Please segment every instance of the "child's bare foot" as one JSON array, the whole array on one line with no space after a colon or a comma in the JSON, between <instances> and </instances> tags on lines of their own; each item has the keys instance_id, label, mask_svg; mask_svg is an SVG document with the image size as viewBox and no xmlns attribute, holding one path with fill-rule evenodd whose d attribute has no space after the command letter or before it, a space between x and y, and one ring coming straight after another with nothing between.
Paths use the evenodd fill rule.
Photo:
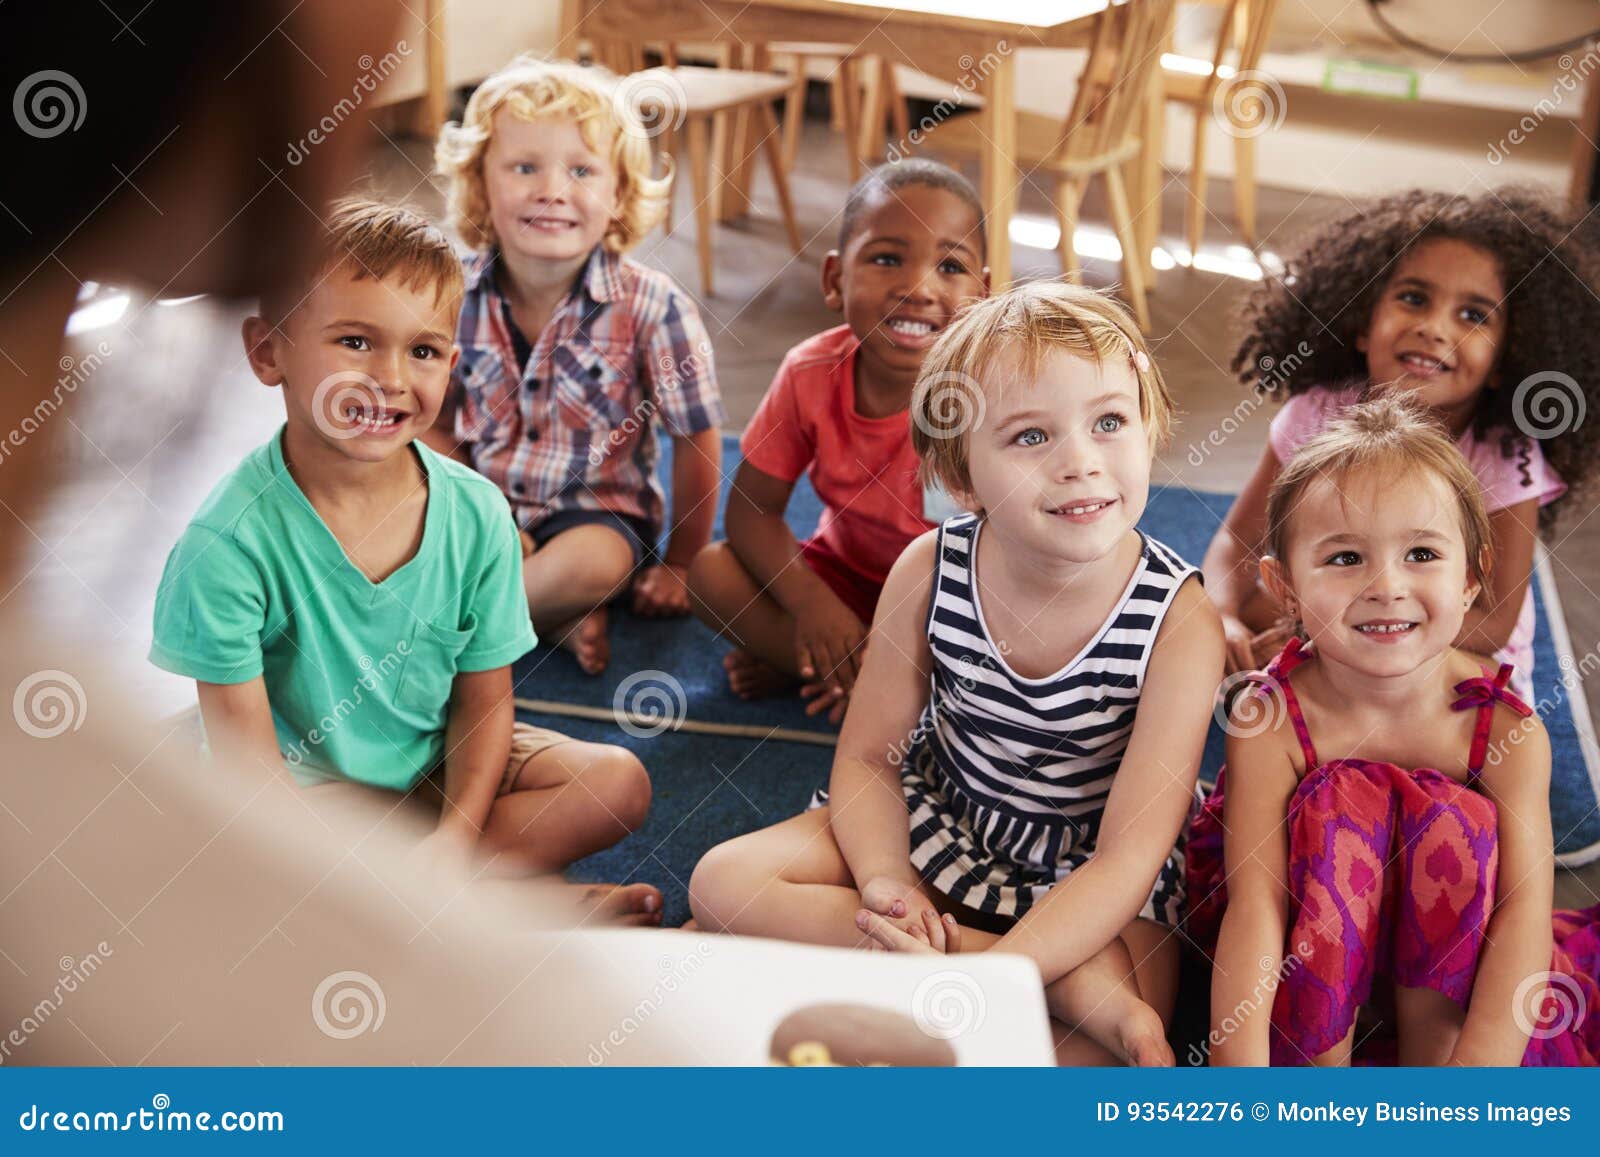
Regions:
<instances>
[{"instance_id":1,"label":"child's bare foot","mask_svg":"<svg viewBox=\"0 0 1600 1157\"><path fill-rule=\"evenodd\" d=\"M1119 1044L1128 1064L1138 1067L1175 1067L1175 1056L1166 1038L1165 1028L1158 1014L1149 1006L1141 1003L1138 1008L1125 1017L1118 1027Z\"/></svg>"},{"instance_id":2,"label":"child's bare foot","mask_svg":"<svg viewBox=\"0 0 1600 1157\"><path fill-rule=\"evenodd\" d=\"M557 645L571 652L584 672L593 675L601 673L609 663L609 640L606 607L601 607L558 626L554 632Z\"/></svg>"},{"instance_id":3,"label":"child's bare foot","mask_svg":"<svg viewBox=\"0 0 1600 1157\"><path fill-rule=\"evenodd\" d=\"M749 700L764 698L781 692L793 686L796 681L742 648L736 648L724 657L723 663L728 679L730 689L738 697Z\"/></svg>"},{"instance_id":4,"label":"child's bare foot","mask_svg":"<svg viewBox=\"0 0 1600 1157\"><path fill-rule=\"evenodd\" d=\"M620 884L606 884L574 885L580 892L579 906L583 913L582 920L585 925L597 924L619 926L654 927L660 924L662 917L662 896L658 888L648 883Z\"/></svg>"}]
</instances>

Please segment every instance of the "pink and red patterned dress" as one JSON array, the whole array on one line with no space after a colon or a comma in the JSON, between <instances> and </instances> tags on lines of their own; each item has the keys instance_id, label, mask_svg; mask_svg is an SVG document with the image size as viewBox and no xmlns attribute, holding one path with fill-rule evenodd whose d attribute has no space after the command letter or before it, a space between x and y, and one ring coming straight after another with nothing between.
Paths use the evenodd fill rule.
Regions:
<instances>
[{"instance_id":1,"label":"pink and red patterned dress","mask_svg":"<svg viewBox=\"0 0 1600 1157\"><path fill-rule=\"evenodd\" d=\"M1465 786L1435 769L1415 769L1361 759L1319 760L1288 675L1313 655L1300 639L1293 639L1248 693L1266 696L1279 689L1309 768L1289 801L1289 947L1297 961L1281 972L1272 1010L1271 1061L1274 1065L1304 1064L1344 1039L1380 977L1398 985L1433 989L1467 1007L1495 898L1498 855L1496 804L1474 788L1487 755L1495 703L1528 717L1530 709L1506 688L1512 669L1458 683L1453 708L1478 712ZM1551 975L1541 1003L1530 990L1523 1017L1532 1032L1523 1065L1596 1065L1600 1057L1600 904L1582 911L1556 911ZM1214 948L1225 903L1223 850L1223 774L1192 827L1188 853L1189 932L1209 954Z\"/></svg>"}]
</instances>

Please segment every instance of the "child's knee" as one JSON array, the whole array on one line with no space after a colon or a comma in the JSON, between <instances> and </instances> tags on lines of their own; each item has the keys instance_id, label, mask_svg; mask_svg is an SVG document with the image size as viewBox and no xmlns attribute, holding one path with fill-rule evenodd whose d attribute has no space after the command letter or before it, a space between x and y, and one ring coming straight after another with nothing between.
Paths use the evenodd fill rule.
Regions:
<instances>
[{"instance_id":1,"label":"child's knee","mask_svg":"<svg viewBox=\"0 0 1600 1157\"><path fill-rule=\"evenodd\" d=\"M688 568L687 583L692 598L698 605L714 607L726 601L726 593L730 583L730 578L741 566L728 543L724 541L710 543L696 554Z\"/></svg>"},{"instance_id":2,"label":"child's knee","mask_svg":"<svg viewBox=\"0 0 1600 1157\"><path fill-rule=\"evenodd\" d=\"M636 831L645 821L652 798L652 786L647 771L637 757L622 747L606 746L584 777L589 790L605 813L628 832Z\"/></svg>"},{"instance_id":3,"label":"child's knee","mask_svg":"<svg viewBox=\"0 0 1600 1157\"><path fill-rule=\"evenodd\" d=\"M713 931L729 931L751 898L748 886L749 867L736 839L715 846L701 857L692 873L688 891L691 911L701 927Z\"/></svg>"}]
</instances>

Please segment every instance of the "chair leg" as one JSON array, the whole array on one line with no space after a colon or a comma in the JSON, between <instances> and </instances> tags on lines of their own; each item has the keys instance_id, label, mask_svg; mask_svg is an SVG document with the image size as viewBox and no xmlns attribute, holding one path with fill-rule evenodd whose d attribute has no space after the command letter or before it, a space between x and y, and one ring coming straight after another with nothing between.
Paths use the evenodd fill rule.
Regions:
<instances>
[{"instance_id":1,"label":"chair leg","mask_svg":"<svg viewBox=\"0 0 1600 1157\"><path fill-rule=\"evenodd\" d=\"M709 141L710 157L718 172L727 172L731 132L731 112L723 111L713 114ZM706 201L713 216L719 220L723 219L722 183L720 178L700 196Z\"/></svg>"},{"instance_id":2,"label":"chair leg","mask_svg":"<svg viewBox=\"0 0 1600 1157\"><path fill-rule=\"evenodd\" d=\"M1195 120L1193 146L1189 177L1189 201L1186 210L1185 240L1192 258L1198 252L1204 232L1206 191L1205 146L1210 119L1197 106Z\"/></svg>"},{"instance_id":3,"label":"chair leg","mask_svg":"<svg viewBox=\"0 0 1600 1157\"><path fill-rule=\"evenodd\" d=\"M1058 248L1064 276L1070 281L1081 283L1081 268L1076 253L1074 240L1083 188L1076 180L1069 178L1058 179L1056 191L1056 205L1060 235Z\"/></svg>"},{"instance_id":4,"label":"chair leg","mask_svg":"<svg viewBox=\"0 0 1600 1157\"><path fill-rule=\"evenodd\" d=\"M829 81L830 96L829 103L829 117L830 129L835 132L843 132L845 128L845 73L842 61L836 63Z\"/></svg>"},{"instance_id":5,"label":"chair leg","mask_svg":"<svg viewBox=\"0 0 1600 1157\"><path fill-rule=\"evenodd\" d=\"M852 185L861 176L862 166L858 144L860 96L857 71L858 61L854 58L846 57L840 61L839 71L842 76L844 126L842 134L846 146L849 180Z\"/></svg>"},{"instance_id":6,"label":"chair leg","mask_svg":"<svg viewBox=\"0 0 1600 1157\"><path fill-rule=\"evenodd\" d=\"M798 145L803 125L807 88L807 68L808 56L796 55L794 59L794 82L785 100L783 128L783 157L786 170L792 171L797 157Z\"/></svg>"},{"instance_id":7,"label":"chair leg","mask_svg":"<svg viewBox=\"0 0 1600 1157\"><path fill-rule=\"evenodd\" d=\"M778 132L778 127L770 104L763 101L756 104L756 115L762 131L762 146L771 171L771 175L792 250L799 255L803 247L792 200Z\"/></svg>"},{"instance_id":8,"label":"chair leg","mask_svg":"<svg viewBox=\"0 0 1600 1157\"><path fill-rule=\"evenodd\" d=\"M672 235L674 226L673 222L677 190L681 180L680 151L677 140L677 134L670 126L664 129L661 141L661 154L668 160L672 177L668 190L667 201L662 220L663 235L668 238Z\"/></svg>"},{"instance_id":9,"label":"chair leg","mask_svg":"<svg viewBox=\"0 0 1600 1157\"><path fill-rule=\"evenodd\" d=\"M1118 166L1112 164L1105 172L1108 199L1117 236L1122 249L1122 271L1126 292L1141 330L1148 332L1151 327L1145 289L1145 258L1140 252L1140 241L1130 209L1122 173Z\"/></svg>"},{"instance_id":10,"label":"chair leg","mask_svg":"<svg viewBox=\"0 0 1600 1157\"><path fill-rule=\"evenodd\" d=\"M908 152L910 131L908 106L895 78L894 64L885 57L884 63L883 88L899 149L901 153Z\"/></svg>"},{"instance_id":11,"label":"chair leg","mask_svg":"<svg viewBox=\"0 0 1600 1157\"><path fill-rule=\"evenodd\" d=\"M1254 138L1242 137L1235 139L1235 168L1233 184L1237 226L1246 245L1253 247L1257 244L1256 213L1256 155Z\"/></svg>"},{"instance_id":12,"label":"chair leg","mask_svg":"<svg viewBox=\"0 0 1600 1157\"><path fill-rule=\"evenodd\" d=\"M869 165L877 163L884 156L884 121L885 115L883 74L888 62L881 56L866 58L861 108L861 117L858 147L863 160Z\"/></svg>"},{"instance_id":13,"label":"chair leg","mask_svg":"<svg viewBox=\"0 0 1600 1157\"><path fill-rule=\"evenodd\" d=\"M713 296L712 239L715 218L711 204L712 177L706 118L695 116L687 119L686 131L695 205L698 256L702 293L708 298Z\"/></svg>"}]
</instances>

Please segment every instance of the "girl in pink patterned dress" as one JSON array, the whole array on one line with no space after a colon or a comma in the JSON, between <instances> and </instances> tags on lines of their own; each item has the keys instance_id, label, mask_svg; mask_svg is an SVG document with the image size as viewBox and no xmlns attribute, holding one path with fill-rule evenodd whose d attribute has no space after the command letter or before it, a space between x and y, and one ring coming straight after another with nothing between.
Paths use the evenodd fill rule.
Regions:
<instances>
[{"instance_id":1,"label":"girl in pink patterned dress","mask_svg":"<svg viewBox=\"0 0 1600 1157\"><path fill-rule=\"evenodd\" d=\"M1455 644L1465 617L1491 584L1490 526L1472 470L1443 431L1418 409L1393 396L1353 407L1288 461L1269 494L1262 580L1296 621L1294 637L1230 711L1226 773L1195 823L1189 850L1190 933L1213 957L1211 1060L1219 1064L1347 1064L1375 1032L1394 1039L1401 1064L1595 1064L1600 1047L1600 907L1551 916L1553 884L1549 742L1541 723L1508 687L1510 666L1491 672ZM1376 1028L1357 1027L1357 1012L1370 1000L1379 1008Z\"/></svg>"},{"instance_id":2,"label":"girl in pink patterned dress","mask_svg":"<svg viewBox=\"0 0 1600 1157\"><path fill-rule=\"evenodd\" d=\"M1231 672L1263 666L1285 642L1280 606L1256 580L1266 496L1274 478L1298 447L1351 406L1381 391L1405 392L1446 426L1477 476L1489 515L1495 567L1485 594L1465 617L1456 646L1514 665L1517 690L1526 695L1531 683L1535 619L1530 586L1537 536L1600 470L1600 424L1584 414L1600 407L1600 305L1593 254L1580 243L1572 214L1536 194L1503 188L1472 197L1412 191L1369 202L1321 227L1286 257L1286 271L1259 284L1244 307L1245 333L1230 366L1260 397L1288 398L1272 422L1268 446L1203 559L1207 591L1223 616Z\"/></svg>"}]
</instances>

